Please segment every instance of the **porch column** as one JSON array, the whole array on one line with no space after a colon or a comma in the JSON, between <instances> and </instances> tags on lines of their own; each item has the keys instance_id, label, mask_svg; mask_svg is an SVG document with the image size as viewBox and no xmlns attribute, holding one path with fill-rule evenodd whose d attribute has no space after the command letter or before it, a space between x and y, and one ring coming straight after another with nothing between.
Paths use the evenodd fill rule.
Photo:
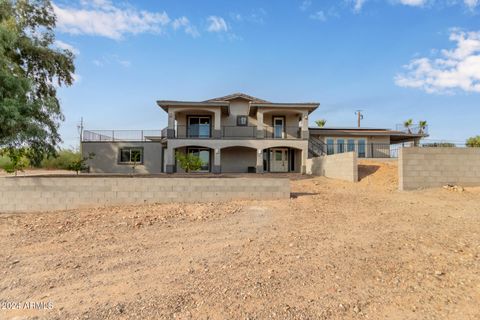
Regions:
<instances>
[{"instance_id":1,"label":"porch column","mask_svg":"<svg viewBox=\"0 0 480 320\"><path fill-rule=\"evenodd\" d=\"M214 148L216 149L212 149L214 153L213 160L214 158L214 162L212 166L212 173L221 173L221 150L218 148Z\"/></svg>"},{"instance_id":2,"label":"porch column","mask_svg":"<svg viewBox=\"0 0 480 320\"><path fill-rule=\"evenodd\" d=\"M263 149L257 149L256 152L257 156L256 165L256 173L262 173L264 172L263 161Z\"/></svg>"},{"instance_id":3,"label":"porch column","mask_svg":"<svg viewBox=\"0 0 480 320\"><path fill-rule=\"evenodd\" d=\"M262 139L265 137L264 128L263 109L262 111L259 107L257 110L257 135L256 133L257 139Z\"/></svg>"},{"instance_id":4,"label":"porch column","mask_svg":"<svg viewBox=\"0 0 480 320\"><path fill-rule=\"evenodd\" d=\"M175 156L173 148L166 148L168 149L164 149L165 155L165 172L168 173L174 173L175 169Z\"/></svg>"},{"instance_id":5,"label":"porch column","mask_svg":"<svg viewBox=\"0 0 480 320\"><path fill-rule=\"evenodd\" d=\"M168 123L167 134L167 138L174 138L175 136L175 111L171 109L168 109Z\"/></svg>"},{"instance_id":6,"label":"porch column","mask_svg":"<svg viewBox=\"0 0 480 320\"><path fill-rule=\"evenodd\" d=\"M306 149L302 149L301 161L302 165L301 166L301 172L302 174L306 174L306 164L308 157L308 148Z\"/></svg>"},{"instance_id":7,"label":"porch column","mask_svg":"<svg viewBox=\"0 0 480 320\"><path fill-rule=\"evenodd\" d=\"M221 118L221 111L222 110L218 109L214 111L214 126L212 134L212 137L216 139L220 139L222 137Z\"/></svg>"},{"instance_id":8,"label":"porch column","mask_svg":"<svg viewBox=\"0 0 480 320\"><path fill-rule=\"evenodd\" d=\"M303 139L307 139L309 138L308 121L308 111L304 112L303 112L301 116L302 118L301 122L302 124L301 138Z\"/></svg>"}]
</instances>

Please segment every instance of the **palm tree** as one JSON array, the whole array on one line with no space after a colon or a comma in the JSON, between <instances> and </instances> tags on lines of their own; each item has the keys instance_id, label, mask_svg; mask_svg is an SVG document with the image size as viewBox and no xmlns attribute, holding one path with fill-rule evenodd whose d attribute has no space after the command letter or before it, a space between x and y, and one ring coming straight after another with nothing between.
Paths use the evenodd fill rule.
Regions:
<instances>
[{"instance_id":1,"label":"palm tree","mask_svg":"<svg viewBox=\"0 0 480 320\"><path fill-rule=\"evenodd\" d=\"M320 119L315 121L316 125L320 128L323 128L325 125L327 121L324 119Z\"/></svg>"},{"instance_id":2,"label":"palm tree","mask_svg":"<svg viewBox=\"0 0 480 320\"><path fill-rule=\"evenodd\" d=\"M406 120L404 123L403 122L405 128L406 128L409 134L411 134L412 133L410 127L412 126L413 122L413 120L411 119Z\"/></svg>"},{"instance_id":3,"label":"palm tree","mask_svg":"<svg viewBox=\"0 0 480 320\"><path fill-rule=\"evenodd\" d=\"M419 129L418 133L421 134L423 134L428 124L427 125L427 121L423 120L419 121Z\"/></svg>"}]
</instances>

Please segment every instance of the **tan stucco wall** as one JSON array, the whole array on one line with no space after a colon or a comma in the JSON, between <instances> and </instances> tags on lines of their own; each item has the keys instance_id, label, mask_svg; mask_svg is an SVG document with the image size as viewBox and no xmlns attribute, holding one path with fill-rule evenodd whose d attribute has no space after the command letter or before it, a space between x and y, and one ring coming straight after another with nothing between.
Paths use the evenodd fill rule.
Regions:
<instances>
[{"instance_id":1,"label":"tan stucco wall","mask_svg":"<svg viewBox=\"0 0 480 320\"><path fill-rule=\"evenodd\" d=\"M449 184L465 186L480 186L480 148L444 148L436 147L428 148L409 147L400 149L398 162L399 178L399 190L409 190L422 188L439 187Z\"/></svg>"},{"instance_id":2,"label":"tan stucco wall","mask_svg":"<svg viewBox=\"0 0 480 320\"><path fill-rule=\"evenodd\" d=\"M353 152L348 152L344 153L312 158L307 160L306 171L307 169L307 174L323 176L353 182L358 182L358 172L357 155Z\"/></svg>"},{"instance_id":3,"label":"tan stucco wall","mask_svg":"<svg viewBox=\"0 0 480 320\"><path fill-rule=\"evenodd\" d=\"M227 173L231 172L244 173L248 172L248 167L252 167L256 168L257 154L256 156L257 150L255 149L240 147L233 148L226 148L221 150L221 169L222 173Z\"/></svg>"},{"instance_id":4,"label":"tan stucco wall","mask_svg":"<svg viewBox=\"0 0 480 320\"><path fill-rule=\"evenodd\" d=\"M272 178L151 178L129 177L125 178L111 177L65 177L60 178L10 177L0 179L0 213L74 209L81 207L97 207L109 205L179 202L204 202L238 200L288 199L290 195L290 179Z\"/></svg>"},{"instance_id":5,"label":"tan stucco wall","mask_svg":"<svg viewBox=\"0 0 480 320\"><path fill-rule=\"evenodd\" d=\"M162 148L161 143L157 142L82 142L82 152L85 157L91 152L95 153L94 159L88 160L88 164L90 167L90 172L95 173L132 173L132 165L126 164L119 164L119 149L125 147L142 147L144 150L144 163L141 165L137 165L135 171L137 173L149 173L153 174L162 172Z\"/></svg>"}]
</instances>

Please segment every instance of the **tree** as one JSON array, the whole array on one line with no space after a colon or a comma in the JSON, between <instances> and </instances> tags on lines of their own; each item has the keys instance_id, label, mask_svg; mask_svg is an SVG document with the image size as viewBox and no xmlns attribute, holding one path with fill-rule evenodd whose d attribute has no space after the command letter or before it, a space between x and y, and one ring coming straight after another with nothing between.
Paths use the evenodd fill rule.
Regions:
<instances>
[{"instance_id":1,"label":"tree","mask_svg":"<svg viewBox=\"0 0 480 320\"><path fill-rule=\"evenodd\" d=\"M68 170L75 171L76 171L77 176L81 171L88 169L87 162L89 160L93 159L93 158L95 155L96 154L92 152L86 157L82 157L79 159L72 161L68 166Z\"/></svg>"},{"instance_id":2,"label":"tree","mask_svg":"<svg viewBox=\"0 0 480 320\"><path fill-rule=\"evenodd\" d=\"M417 133L422 134L423 134L425 129L426 129L427 125L428 125L427 121L423 120L419 121L419 132Z\"/></svg>"},{"instance_id":3,"label":"tree","mask_svg":"<svg viewBox=\"0 0 480 320\"><path fill-rule=\"evenodd\" d=\"M23 172L28 165L28 162L26 158L27 154L28 154L27 149L23 148L8 147L1 152L2 155L6 155L10 161L3 169L8 173L14 173L16 177L19 170Z\"/></svg>"},{"instance_id":4,"label":"tree","mask_svg":"<svg viewBox=\"0 0 480 320\"><path fill-rule=\"evenodd\" d=\"M0 0L0 147L15 148L29 148L27 155L34 164L38 164L46 155L56 155L56 147L61 140L58 132L59 122L64 120L56 94L56 88L63 85L70 86L73 82L74 65L73 61L74 57L72 52L54 48L54 40L55 17L50 0Z\"/></svg>"},{"instance_id":5,"label":"tree","mask_svg":"<svg viewBox=\"0 0 480 320\"><path fill-rule=\"evenodd\" d=\"M141 159L141 152L138 150L131 150L131 161L133 162L132 165L132 175L135 173L138 163L140 163Z\"/></svg>"},{"instance_id":6,"label":"tree","mask_svg":"<svg viewBox=\"0 0 480 320\"><path fill-rule=\"evenodd\" d=\"M188 173L188 172L195 171L201 169L202 165L203 164L201 159L197 156L191 153L186 153L186 154L178 152L176 154L176 158L179 163L180 163L180 167Z\"/></svg>"},{"instance_id":7,"label":"tree","mask_svg":"<svg viewBox=\"0 0 480 320\"><path fill-rule=\"evenodd\" d=\"M320 128L323 128L326 124L327 121L324 119L320 119L315 121L316 125Z\"/></svg>"},{"instance_id":8,"label":"tree","mask_svg":"<svg viewBox=\"0 0 480 320\"><path fill-rule=\"evenodd\" d=\"M480 135L479 135L472 137L468 138L466 142L466 146L471 147L480 147Z\"/></svg>"},{"instance_id":9,"label":"tree","mask_svg":"<svg viewBox=\"0 0 480 320\"><path fill-rule=\"evenodd\" d=\"M408 133L412 133L411 132L410 126L411 127L413 123L413 120L411 119L409 119L405 121L404 122L403 124L406 129L407 129Z\"/></svg>"}]
</instances>

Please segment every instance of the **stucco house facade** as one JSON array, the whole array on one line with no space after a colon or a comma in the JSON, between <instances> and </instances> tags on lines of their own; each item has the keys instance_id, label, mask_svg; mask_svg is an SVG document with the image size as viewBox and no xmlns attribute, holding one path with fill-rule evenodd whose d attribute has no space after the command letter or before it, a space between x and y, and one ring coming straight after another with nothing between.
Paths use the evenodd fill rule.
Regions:
<instances>
[{"instance_id":1,"label":"stucco house facade","mask_svg":"<svg viewBox=\"0 0 480 320\"><path fill-rule=\"evenodd\" d=\"M353 128L308 128L309 115L319 107L317 102L275 103L240 93L229 95L204 101L182 101L160 100L156 103L168 115L168 126L162 130L138 130L134 131L110 130L85 130L82 134L82 153L86 155L93 152L96 156L89 161L90 171L98 173L130 173L135 165L135 172L153 174L183 172L176 160L176 153L191 153L199 157L203 164L199 172L225 173L306 172L306 160L311 157L350 151L358 152L359 157L390 157L390 143L401 143L415 141L425 136L425 132L404 132L396 130Z\"/></svg>"}]
</instances>

